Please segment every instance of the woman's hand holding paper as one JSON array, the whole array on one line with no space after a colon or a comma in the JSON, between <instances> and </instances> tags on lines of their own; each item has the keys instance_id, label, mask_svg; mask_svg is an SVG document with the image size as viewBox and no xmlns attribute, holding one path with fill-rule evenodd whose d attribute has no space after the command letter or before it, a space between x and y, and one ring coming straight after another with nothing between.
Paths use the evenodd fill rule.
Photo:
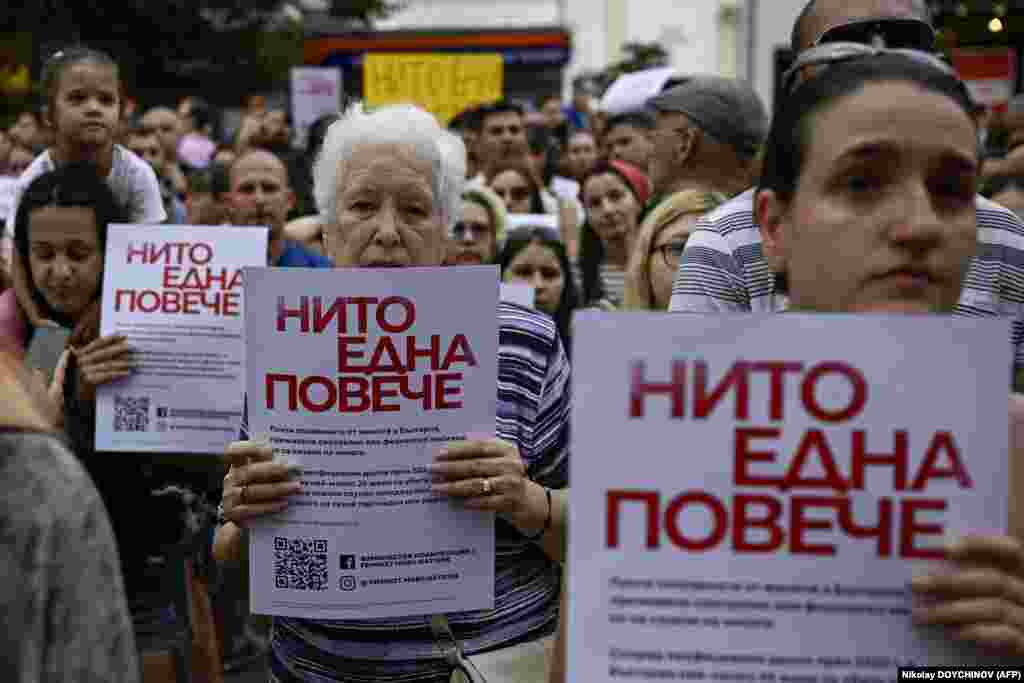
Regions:
<instances>
[{"instance_id":1,"label":"woman's hand holding paper","mask_svg":"<svg viewBox=\"0 0 1024 683\"><path fill-rule=\"evenodd\" d=\"M243 527L253 519L266 515L278 513L287 508L290 498L301 491L301 483L295 480L296 468L285 462L275 461L271 447L264 442L238 441L228 445L222 460L230 467L224 478L222 501L225 519Z\"/></svg>"},{"instance_id":2,"label":"woman's hand holding paper","mask_svg":"<svg viewBox=\"0 0 1024 683\"><path fill-rule=\"evenodd\" d=\"M495 511L521 530L533 532L543 527L547 516L547 503L543 487L528 478L525 465L516 445L500 439L453 441L436 456L435 462L428 467L435 480L434 491L460 500L466 508Z\"/></svg>"}]
</instances>

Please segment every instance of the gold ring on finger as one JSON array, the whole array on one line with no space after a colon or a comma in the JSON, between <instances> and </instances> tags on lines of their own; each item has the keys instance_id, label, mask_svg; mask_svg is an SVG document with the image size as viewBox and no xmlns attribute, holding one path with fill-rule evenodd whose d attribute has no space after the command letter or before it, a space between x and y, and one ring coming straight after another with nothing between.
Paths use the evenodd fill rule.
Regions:
<instances>
[{"instance_id":1,"label":"gold ring on finger","mask_svg":"<svg viewBox=\"0 0 1024 683\"><path fill-rule=\"evenodd\" d=\"M246 491L247 485L242 485L240 492L240 504L246 504Z\"/></svg>"},{"instance_id":2,"label":"gold ring on finger","mask_svg":"<svg viewBox=\"0 0 1024 683\"><path fill-rule=\"evenodd\" d=\"M482 481L482 491L481 495L489 495L492 491L492 485L490 479L484 478Z\"/></svg>"}]
</instances>

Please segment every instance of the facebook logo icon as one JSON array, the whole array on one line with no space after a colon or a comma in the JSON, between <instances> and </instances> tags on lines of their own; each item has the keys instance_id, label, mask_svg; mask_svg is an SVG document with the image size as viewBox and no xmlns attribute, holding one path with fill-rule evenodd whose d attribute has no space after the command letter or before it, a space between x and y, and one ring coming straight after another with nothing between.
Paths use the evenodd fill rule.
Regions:
<instances>
[{"instance_id":1,"label":"facebook logo icon","mask_svg":"<svg viewBox=\"0 0 1024 683\"><path fill-rule=\"evenodd\" d=\"M340 555L340 570L356 570L356 555Z\"/></svg>"}]
</instances>

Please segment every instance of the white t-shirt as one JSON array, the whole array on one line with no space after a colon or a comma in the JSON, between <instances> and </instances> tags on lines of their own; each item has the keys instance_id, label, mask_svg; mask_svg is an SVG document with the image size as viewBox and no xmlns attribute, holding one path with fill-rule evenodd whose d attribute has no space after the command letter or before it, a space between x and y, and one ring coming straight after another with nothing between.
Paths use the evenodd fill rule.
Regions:
<instances>
[{"instance_id":1,"label":"white t-shirt","mask_svg":"<svg viewBox=\"0 0 1024 683\"><path fill-rule=\"evenodd\" d=\"M160 223L167 219L156 174L149 164L126 148L115 144L113 148L113 165L107 181L117 200L126 207L129 221L137 223ZM4 240L13 240L16 214L21 195L31 182L41 175L56 169L48 149L35 158L18 179L18 185L5 223Z\"/></svg>"},{"instance_id":2,"label":"white t-shirt","mask_svg":"<svg viewBox=\"0 0 1024 683\"><path fill-rule=\"evenodd\" d=\"M18 181L17 177L0 176L0 219L6 222L7 216L11 214L16 195L16 191L18 186ZM5 264L10 263L13 241L4 237L0 242L0 262Z\"/></svg>"}]
</instances>

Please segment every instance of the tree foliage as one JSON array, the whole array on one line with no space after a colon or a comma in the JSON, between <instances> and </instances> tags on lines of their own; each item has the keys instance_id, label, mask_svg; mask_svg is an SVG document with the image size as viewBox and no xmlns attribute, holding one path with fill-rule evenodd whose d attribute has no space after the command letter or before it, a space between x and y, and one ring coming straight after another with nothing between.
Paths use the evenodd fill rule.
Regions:
<instances>
[{"instance_id":1,"label":"tree foliage","mask_svg":"<svg viewBox=\"0 0 1024 683\"><path fill-rule=\"evenodd\" d=\"M303 23L281 13L281 0L37 0L26 3L0 3L0 34L30 34L32 58L35 74L46 57L66 45L80 43L102 49L117 58L129 87L145 90L163 87L169 89L196 88L210 89L212 83L232 89L264 89L285 79L290 66L302 63ZM382 18L400 6L392 0L329 0L329 14L370 28L374 19Z\"/></svg>"},{"instance_id":2,"label":"tree foliage","mask_svg":"<svg viewBox=\"0 0 1024 683\"><path fill-rule=\"evenodd\" d=\"M622 47L623 57L617 61L611 64L598 74L595 80L602 91L608 87L621 75L653 68L668 66L670 55L661 44L654 42L647 43L635 42L627 42Z\"/></svg>"},{"instance_id":3,"label":"tree foliage","mask_svg":"<svg viewBox=\"0 0 1024 683\"><path fill-rule=\"evenodd\" d=\"M365 20L382 19L401 8L405 3L393 0L331 0L330 7L330 12L333 16L347 18L351 17Z\"/></svg>"}]
</instances>

